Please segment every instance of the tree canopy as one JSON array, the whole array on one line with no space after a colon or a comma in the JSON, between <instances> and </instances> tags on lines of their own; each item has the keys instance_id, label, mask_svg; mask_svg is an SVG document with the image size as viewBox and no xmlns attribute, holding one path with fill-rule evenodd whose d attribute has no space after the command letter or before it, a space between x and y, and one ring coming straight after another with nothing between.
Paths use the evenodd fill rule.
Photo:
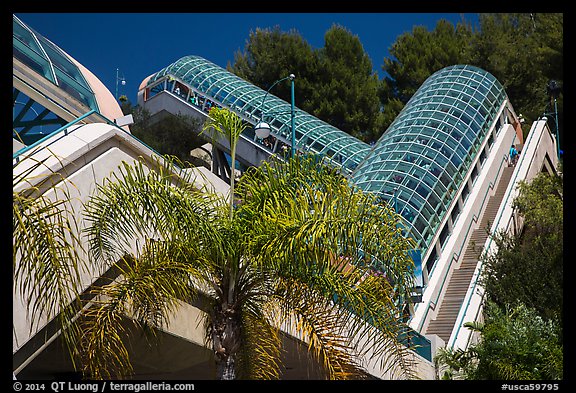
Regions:
<instances>
[{"instance_id":1,"label":"tree canopy","mask_svg":"<svg viewBox=\"0 0 576 393\"><path fill-rule=\"evenodd\" d=\"M482 256L483 269L481 273L480 281L485 290L484 324L470 323L464 324L480 332L480 341L465 350L441 350L436 360L445 367L442 372L442 378L535 380L562 379L563 373L563 180L561 175L541 173L530 182L520 182L519 193L514 202L515 209L524 219L524 229L520 234L497 233L491 237L496 245L496 251Z\"/></svg>"},{"instance_id":2,"label":"tree canopy","mask_svg":"<svg viewBox=\"0 0 576 393\"><path fill-rule=\"evenodd\" d=\"M296 105L306 111L313 111L316 95L316 86L318 82L319 66L319 60L316 52L306 40L294 29L287 32L281 31L279 25L273 28L263 29L258 28L254 31L251 31L243 52L235 52L234 57L234 64L227 66L228 70L267 91L276 81L293 73L296 77L297 88ZM270 93L289 102L291 98L290 84L279 83Z\"/></svg>"},{"instance_id":3,"label":"tree canopy","mask_svg":"<svg viewBox=\"0 0 576 393\"><path fill-rule=\"evenodd\" d=\"M547 319L555 318L562 321L563 307L563 183L562 176L541 173L529 183L523 181L519 186L519 194L513 203L518 213L524 217L525 225L523 232L517 235L498 233L493 237L498 251L484 256L485 267L481 278L489 299L502 307L519 303L523 303L535 309L540 316Z\"/></svg>"},{"instance_id":4,"label":"tree canopy","mask_svg":"<svg viewBox=\"0 0 576 393\"><path fill-rule=\"evenodd\" d=\"M388 76L383 79L390 94L384 98L396 98L405 104L429 76L440 69L453 64L467 63L469 58L468 47L472 33L470 27L459 23L456 28L449 22L445 20L438 21L434 30L429 31L423 26L415 26L411 32L400 35L390 48L391 58L385 58L382 68Z\"/></svg>"},{"instance_id":5,"label":"tree canopy","mask_svg":"<svg viewBox=\"0 0 576 393\"><path fill-rule=\"evenodd\" d=\"M502 307L489 301L485 308L486 319L484 323L466 323L467 327L480 332L481 340L464 351L460 349L441 349L435 360L439 373L439 379L502 380L561 380L563 376L563 349L561 327L557 320L543 318L532 308L522 303Z\"/></svg>"},{"instance_id":6,"label":"tree canopy","mask_svg":"<svg viewBox=\"0 0 576 393\"><path fill-rule=\"evenodd\" d=\"M517 113L521 113L527 121L525 127L544 113L555 111L546 88L548 81L555 80L561 87L563 80L563 13L505 13L501 14L479 14L479 26L473 26L465 20L455 25L441 19L430 32L425 26L415 26L412 31L400 35L390 48L390 57L384 59L380 69L385 73L381 81L373 70L371 62L358 37L344 27L335 25L326 32L324 47L313 49L296 31L282 32L277 26L273 29L258 29L250 34L243 52L235 53L235 63L227 68L265 90L275 81L291 73L297 76L297 106L327 122L367 142L377 139L392 122L413 94L432 73L444 67L463 63L477 66L493 74L503 85ZM559 95L557 103L560 130L563 130L563 94ZM286 100L290 99L288 86L278 86L273 93Z\"/></svg>"},{"instance_id":7,"label":"tree canopy","mask_svg":"<svg viewBox=\"0 0 576 393\"><path fill-rule=\"evenodd\" d=\"M517 113L522 113L530 124L545 112L554 111L546 87L549 80L554 80L562 84L563 80L563 13L512 13L510 14L480 14L480 31L472 36L470 63L478 66L493 74L503 85ZM562 124L563 114L562 95L558 102L559 123Z\"/></svg>"},{"instance_id":8,"label":"tree canopy","mask_svg":"<svg viewBox=\"0 0 576 393\"><path fill-rule=\"evenodd\" d=\"M380 84L371 62L358 37L342 26L334 25L326 32L324 48L313 49L296 31L282 32L278 26L272 29L258 29L251 33L243 52L236 52L234 65L228 65L228 69L243 78L266 90L276 81L291 73L296 75L297 93L295 99L298 107L364 141L374 140L382 133L381 124L380 104L378 95ZM271 93L290 102L290 90L288 86L277 85Z\"/></svg>"},{"instance_id":9,"label":"tree canopy","mask_svg":"<svg viewBox=\"0 0 576 393\"><path fill-rule=\"evenodd\" d=\"M159 153L176 157L184 164L194 159L190 154L191 150L195 149L206 142L197 136L201 131L202 127L202 122L198 119L181 114L175 115L170 114L157 121L151 121L149 112L145 109L139 106L134 107L125 105L125 110L132 113L134 117L134 123L131 127L131 133L136 137Z\"/></svg>"},{"instance_id":10,"label":"tree canopy","mask_svg":"<svg viewBox=\"0 0 576 393\"><path fill-rule=\"evenodd\" d=\"M414 246L412 239L403 237L398 227L399 217L388 205L378 205L374 196L352 187L336 168L319 163L317 157L297 156L286 162L265 162L259 167L248 170L241 179L236 193L232 179L228 208L219 197L192 187L189 172L175 173L172 160L167 158L153 168L145 168L142 162L123 163L120 172L101 185L85 206L86 232L92 262L117 267L121 275L90 293L95 297L84 321L78 353L85 374L94 378L131 375L126 326L119 322L130 309L135 327L162 327L178 301L202 298L206 315L206 341L214 351L218 379L256 378L275 379L281 376L281 327L303 342L327 379L367 378L362 362L363 356L375 357L383 371L410 378L415 372L403 338L410 332L403 318L399 318L414 284L414 265L409 253ZM203 128L224 134L230 140L233 160L236 141L243 128L239 117L226 109L216 109Z\"/></svg>"}]
</instances>

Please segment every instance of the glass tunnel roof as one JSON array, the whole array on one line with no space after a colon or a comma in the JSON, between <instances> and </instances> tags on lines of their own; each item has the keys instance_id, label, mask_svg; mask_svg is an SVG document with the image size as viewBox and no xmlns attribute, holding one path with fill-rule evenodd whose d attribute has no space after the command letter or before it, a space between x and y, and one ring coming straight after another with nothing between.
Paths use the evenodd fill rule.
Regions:
<instances>
[{"instance_id":1,"label":"glass tunnel roof","mask_svg":"<svg viewBox=\"0 0 576 393\"><path fill-rule=\"evenodd\" d=\"M397 210L404 218L407 232L416 240L422 250L427 249L465 177L500 108L506 97L503 87L492 75L476 67L464 65L458 65L442 69L428 78L415 94L351 176L351 181L363 190L376 193L384 199L396 204Z\"/></svg>"},{"instance_id":2,"label":"glass tunnel roof","mask_svg":"<svg viewBox=\"0 0 576 393\"><path fill-rule=\"evenodd\" d=\"M210 97L217 103L232 110L248 121L254 124L261 120L263 115L272 128L272 135L290 145L291 138L291 105L285 101L275 96L270 91L264 100L266 91L257 87L207 60L197 56L186 56L161 70L150 78L147 85L153 84L157 80L169 75L173 75L203 94ZM296 146L300 150L321 154L330 159L335 164L342 167L348 174L353 171L370 150L368 145L343 131L297 108L295 108L295 130ZM296 93L296 102L298 97Z\"/></svg>"},{"instance_id":3,"label":"glass tunnel roof","mask_svg":"<svg viewBox=\"0 0 576 393\"><path fill-rule=\"evenodd\" d=\"M13 56L25 64L40 75L58 86L69 94L85 104L91 109L98 110L96 99L92 90L79 69L60 48L32 29L27 26L13 14Z\"/></svg>"},{"instance_id":4,"label":"glass tunnel roof","mask_svg":"<svg viewBox=\"0 0 576 393\"><path fill-rule=\"evenodd\" d=\"M353 184L365 191L375 193L383 200L393 204L404 220L406 234L414 238L420 250L425 253L465 179L503 103L507 98L502 85L490 74L479 68L466 65L455 65L437 71L425 81L373 147L299 109L295 111L296 142L298 149L322 154L344 170ZM147 82L147 87L169 75L174 76L221 105L230 108L246 120L254 124L261 120L263 114L272 127L274 136L290 144L290 104L263 90L220 67L198 56L186 56L153 75Z\"/></svg>"}]
</instances>

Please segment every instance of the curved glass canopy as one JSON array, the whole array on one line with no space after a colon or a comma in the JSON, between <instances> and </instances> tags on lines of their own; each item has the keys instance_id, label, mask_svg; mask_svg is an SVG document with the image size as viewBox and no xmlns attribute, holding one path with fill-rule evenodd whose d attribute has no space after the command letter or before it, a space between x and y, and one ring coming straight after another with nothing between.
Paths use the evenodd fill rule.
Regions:
<instances>
[{"instance_id":1,"label":"curved glass canopy","mask_svg":"<svg viewBox=\"0 0 576 393\"><path fill-rule=\"evenodd\" d=\"M291 105L283 100L257 87L224 69L198 56L187 56L182 58L153 75L147 82L147 86L168 75L176 77L211 99L218 105L226 107L235 112L247 121L256 124L264 118L271 126L271 132L275 138L279 139L287 144L291 144ZM295 108L295 139L297 149L323 155L339 166L348 174L353 171L370 150L368 145L343 131L301 110Z\"/></svg>"},{"instance_id":2,"label":"curved glass canopy","mask_svg":"<svg viewBox=\"0 0 576 393\"><path fill-rule=\"evenodd\" d=\"M410 100L385 133L351 176L351 181L363 190L376 193L383 199L394 203L398 212L404 217L406 231L417 241L420 249L427 249L465 177L506 97L503 87L492 75L476 67L464 65L457 65L442 69L428 78Z\"/></svg>"},{"instance_id":3,"label":"curved glass canopy","mask_svg":"<svg viewBox=\"0 0 576 393\"><path fill-rule=\"evenodd\" d=\"M378 194L382 199L393 203L405 222L405 232L415 239L420 249L426 251L463 183L506 98L502 85L489 73L476 67L465 65L455 65L439 70L427 79L373 147L299 109L295 111L296 144L298 149L324 155L341 167L352 183L365 191ZM151 76L146 85L150 87L167 76L178 78L219 105L229 108L254 125L265 119L272 127L271 134L289 145L291 137L290 104L259 88L218 66L198 56L186 56Z\"/></svg>"},{"instance_id":4,"label":"curved glass canopy","mask_svg":"<svg viewBox=\"0 0 576 393\"><path fill-rule=\"evenodd\" d=\"M33 70L62 89L75 98L86 105L91 109L98 110L98 107L95 96L92 90L79 69L68 57L62 50L44 37L27 26L13 14L13 56Z\"/></svg>"}]
</instances>

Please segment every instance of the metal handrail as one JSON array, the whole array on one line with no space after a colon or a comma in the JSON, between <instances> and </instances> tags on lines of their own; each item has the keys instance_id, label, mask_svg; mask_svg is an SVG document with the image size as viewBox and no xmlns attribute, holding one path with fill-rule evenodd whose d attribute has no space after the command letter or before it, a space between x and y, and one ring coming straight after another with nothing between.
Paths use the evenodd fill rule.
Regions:
<instances>
[{"instance_id":1,"label":"metal handrail","mask_svg":"<svg viewBox=\"0 0 576 393\"><path fill-rule=\"evenodd\" d=\"M56 130L38 140L30 145L24 147L19 150L15 153L13 153L13 159L16 159L16 162L19 162L19 157L23 154L31 150L42 143L49 139L54 135L64 130L64 135L67 135L68 133L67 129L72 126L78 123L91 115L96 114L102 116L95 110L91 110L77 118ZM46 145L45 147L49 146L61 138L59 138ZM107 118L106 121L110 122Z\"/></svg>"},{"instance_id":2,"label":"metal handrail","mask_svg":"<svg viewBox=\"0 0 576 393\"><path fill-rule=\"evenodd\" d=\"M474 291L477 285L480 274L478 274L474 280L471 288L467 292L466 296L467 300L464 311L459 313L461 315L460 322L466 314L471 301L471 295ZM457 320L457 324L458 326L456 332L451 338L452 346L457 338L462 324ZM498 217L495 221L492 227L497 228L502 216L504 209L501 209ZM503 200L506 204L514 188L509 186L507 194ZM520 160L515 167L520 167L526 156L526 154L521 154ZM510 180L514 185L520 171L515 171L514 178ZM487 244L486 249L489 249L492 242L492 237L490 237ZM478 273L482 270L484 261L480 260L480 265L478 269ZM529 136L528 140L530 141L534 135L533 131ZM529 143L525 141L524 146L528 145ZM508 230L509 222L506 227L506 230ZM540 136L541 138L542 134L541 132ZM532 156L532 161L534 158Z\"/></svg>"},{"instance_id":3,"label":"metal handrail","mask_svg":"<svg viewBox=\"0 0 576 393\"><path fill-rule=\"evenodd\" d=\"M478 222L479 217L475 214L474 214L470 223L467 229L466 234L458 252L454 252L442 280L442 283L437 293L435 300L430 300L418 327L418 331L421 331L431 308L431 303L434 303L434 309L442 293L449 273L450 273L454 259L458 260L464 246L467 242L468 236L473 224ZM497 172L494 178L494 180L489 183L478 212L482 211L487 200L488 193L494 189L496 178L497 180L503 167L503 163L507 160L507 156L504 156L501 161ZM514 135L513 142L516 138L516 135Z\"/></svg>"},{"instance_id":4,"label":"metal handrail","mask_svg":"<svg viewBox=\"0 0 576 393\"><path fill-rule=\"evenodd\" d=\"M20 160L20 156L29 151L32 150L58 133L64 131L64 134L60 137L43 146L40 150L48 147L65 136L72 133L80 127L74 129L70 131L66 130L71 126L75 125L90 116L94 115L104 120L107 124L111 125L125 133L149 149L155 154L159 156L163 155L150 146L109 119L97 111L95 110L91 110L65 125L45 136L32 144L22 148L13 154L13 160L16 160L13 166L17 165ZM177 165L173 165L180 169Z\"/></svg>"}]
</instances>

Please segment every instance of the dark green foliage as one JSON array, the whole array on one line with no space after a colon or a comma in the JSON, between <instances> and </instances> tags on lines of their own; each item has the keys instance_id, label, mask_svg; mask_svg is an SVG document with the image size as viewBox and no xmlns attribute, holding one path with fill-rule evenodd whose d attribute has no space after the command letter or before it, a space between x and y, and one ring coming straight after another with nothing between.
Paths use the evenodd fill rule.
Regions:
<instances>
[{"instance_id":1,"label":"dark green foliage","mask_svg":"<svg viewBox=\"0 0 576 393\"><path fill-rule=\"evenodd\" d=\"M545 112L554 110L545 87L549 80L556 80L561 86L563 79L563 14L535 14L526 13L522 14L480 14L481 31L473 36L471 42L471 63L480 67L493 74L503 85L518 114L522 113L529 124ZM559 120L561 126L563 115L562 94L558 100Z\"/></svg>"},{"instance_id":2,"label":"dark green foliage","mask_svg":"<svg viewBox=\"0 0 576 393\"><path fill-rule=\"evenodd\" d=\"M130 128L133 135L161 154L174 156L184 163L191 161L190 151L204 144L204 140L196 136L200 131L203 123L199 120L186 115L168 115L159 121L155 122L151 121L149 112L138 106L133 108L134 123Z\"/></svg>"},{"instance_id":3,"label":"dark green foliage","mask_svg":"<svg viewBox=\"0 0 576 393\"><path fill-rule=\"evenodd\" d=\"M493 238L499 251L485 260L485 270L483 276L483 283L486 289L488 299L499 305L524 303L530 305L544 318L561 317L563 301L563 288L562 243L557 243L554 239L544 236L527 241L500 233Z\"/></svg>"},{"instance_id":4,"label":"dark green foliage","mask_svg":"<svg viewBox=\"0 0 576 393\"><path fill-rule=\"evenodd\" d=\"M521 303L513 307L508 305L501 306L489 301L485 308L486 320L484 324L477 323L464 325L481 333L481 340L464 351L460 349L440 349L434 360L437 372L437 379L503 380L557 380L563 378L563 349L561 324L555 319L544 319L533 309Z\"/></svg>"},{"instance_id":5,"label":"dark green foliage","mask_svg":"<svg viewBox=\"0 0 576 393\"><path fill-rule=\"evenodd\" d=\"M478 345L474 346L473 350L478 361L476 369L469 375L470 379L509 380L552 380L563 379L563 355L561 335L561 328L556 320L546 320L539 316L537 312L523 304L512 307L503 308L489 303L487 309L487 319L482 331L482 339Z\"/></svg>"},{"instance_id":6,"label":"dark green foliage","mask_svg":"<svg viewBox=\"0 0 576 393\"><path fill-rule=\"evenodd\" d=\"M383 132L378 92L380 83L370 60L358 38L343 27L334 25L325 33L325 47L314 50L296 31L282 32L277 26L273 29L258 29L251 33L243 53L237 52L235 56L235 64L228 69L243 78L266 90L276 81L292 73L296 75L295 83L296 89L295 100L298 107L366 142L376 139ZM291 98L290 85L287 83L276 85L271 93L289 102Z\"/></svg>"},{"instance_id":7,"label":"dark green foliage","mask_svg":"<svg viewBox=\"0 0 576 393\"><path fill-rule=\"evenodd\" d=\"M525 227L521 237L500 233L493 237L498 250L493 254L484 257L485 269L481 277L489 299L499 305L524 303L534 308L542 318L557 318L562 322L563 294L563 182L561 176L542 173L536 177L529 183L520 183L520 193L514 202L515 207L525 220Z\"/></svg>"},{"instance_id":8,"label":"dark green foliage","mask_svg":"<svg viewBox=\"0 0 576 393\"><path fill-rule=\"evenodd\" d=\"M469 59L468 47L470 38L472 34L470 27L459 23L456 28L449 22L445 20L440 20L433 31L429 31L423 26L415 26L411 33L403 33L392 46L390 52L393 58L385 58L382 68L389 76L384 79L385 89L384 103L391 99L396 98L405 104L428 77L433 73L447 66L458 64L467 63Z\"/></svg>"},{"instance_id":9,"label":"dark green foliage","mask_svg":"<svg viewBox=\"0 0 576 393\"><path fill-rule=\"evenodd\" d=\"M377 74L373 72L371 60L364 50L359 38L341 26L334 25L325 33L325 46L319 50L320 63L322 70L314 114L340 129L366 142L375 141L383 133L382 124L382 117L378 95L380 86Z\"/></svg>"},{"instance_id":10,"label":"dark green foliage","mask_svg":"<svg viewBox=\"0 0 576 393\"><path fill-rule=\"evenodd\" d=\"M536 229L536 234L543 236L557 236L562 242L563 224L563 183L562 166L560 166L558 174L541 173L529 182L521 182L519 185L519 194L514 202L514 206L525 219L527 225Z\"/></svg>"},{"instance_id":11,"label":"dark green foliage","mask_svg":"<svg viewBox=\"0 0 576 393\"><path fill-rule=\"evenodd\" d=\"M228 70L261 88L267 90L274 82L287 76L292 73L296 76L295 83L298 91L295 95L296 105L309 113L315 106L315 91L318 81L319 63L317 54L314 50L297 31L282 32L278 25L272 29L257 29L251 32L243 53L237 51L234 56L235 62L233 66L228 64ZM270 93L290 103L291 98L290 82L277 84Z\"/></svg>"}]
</instances>

